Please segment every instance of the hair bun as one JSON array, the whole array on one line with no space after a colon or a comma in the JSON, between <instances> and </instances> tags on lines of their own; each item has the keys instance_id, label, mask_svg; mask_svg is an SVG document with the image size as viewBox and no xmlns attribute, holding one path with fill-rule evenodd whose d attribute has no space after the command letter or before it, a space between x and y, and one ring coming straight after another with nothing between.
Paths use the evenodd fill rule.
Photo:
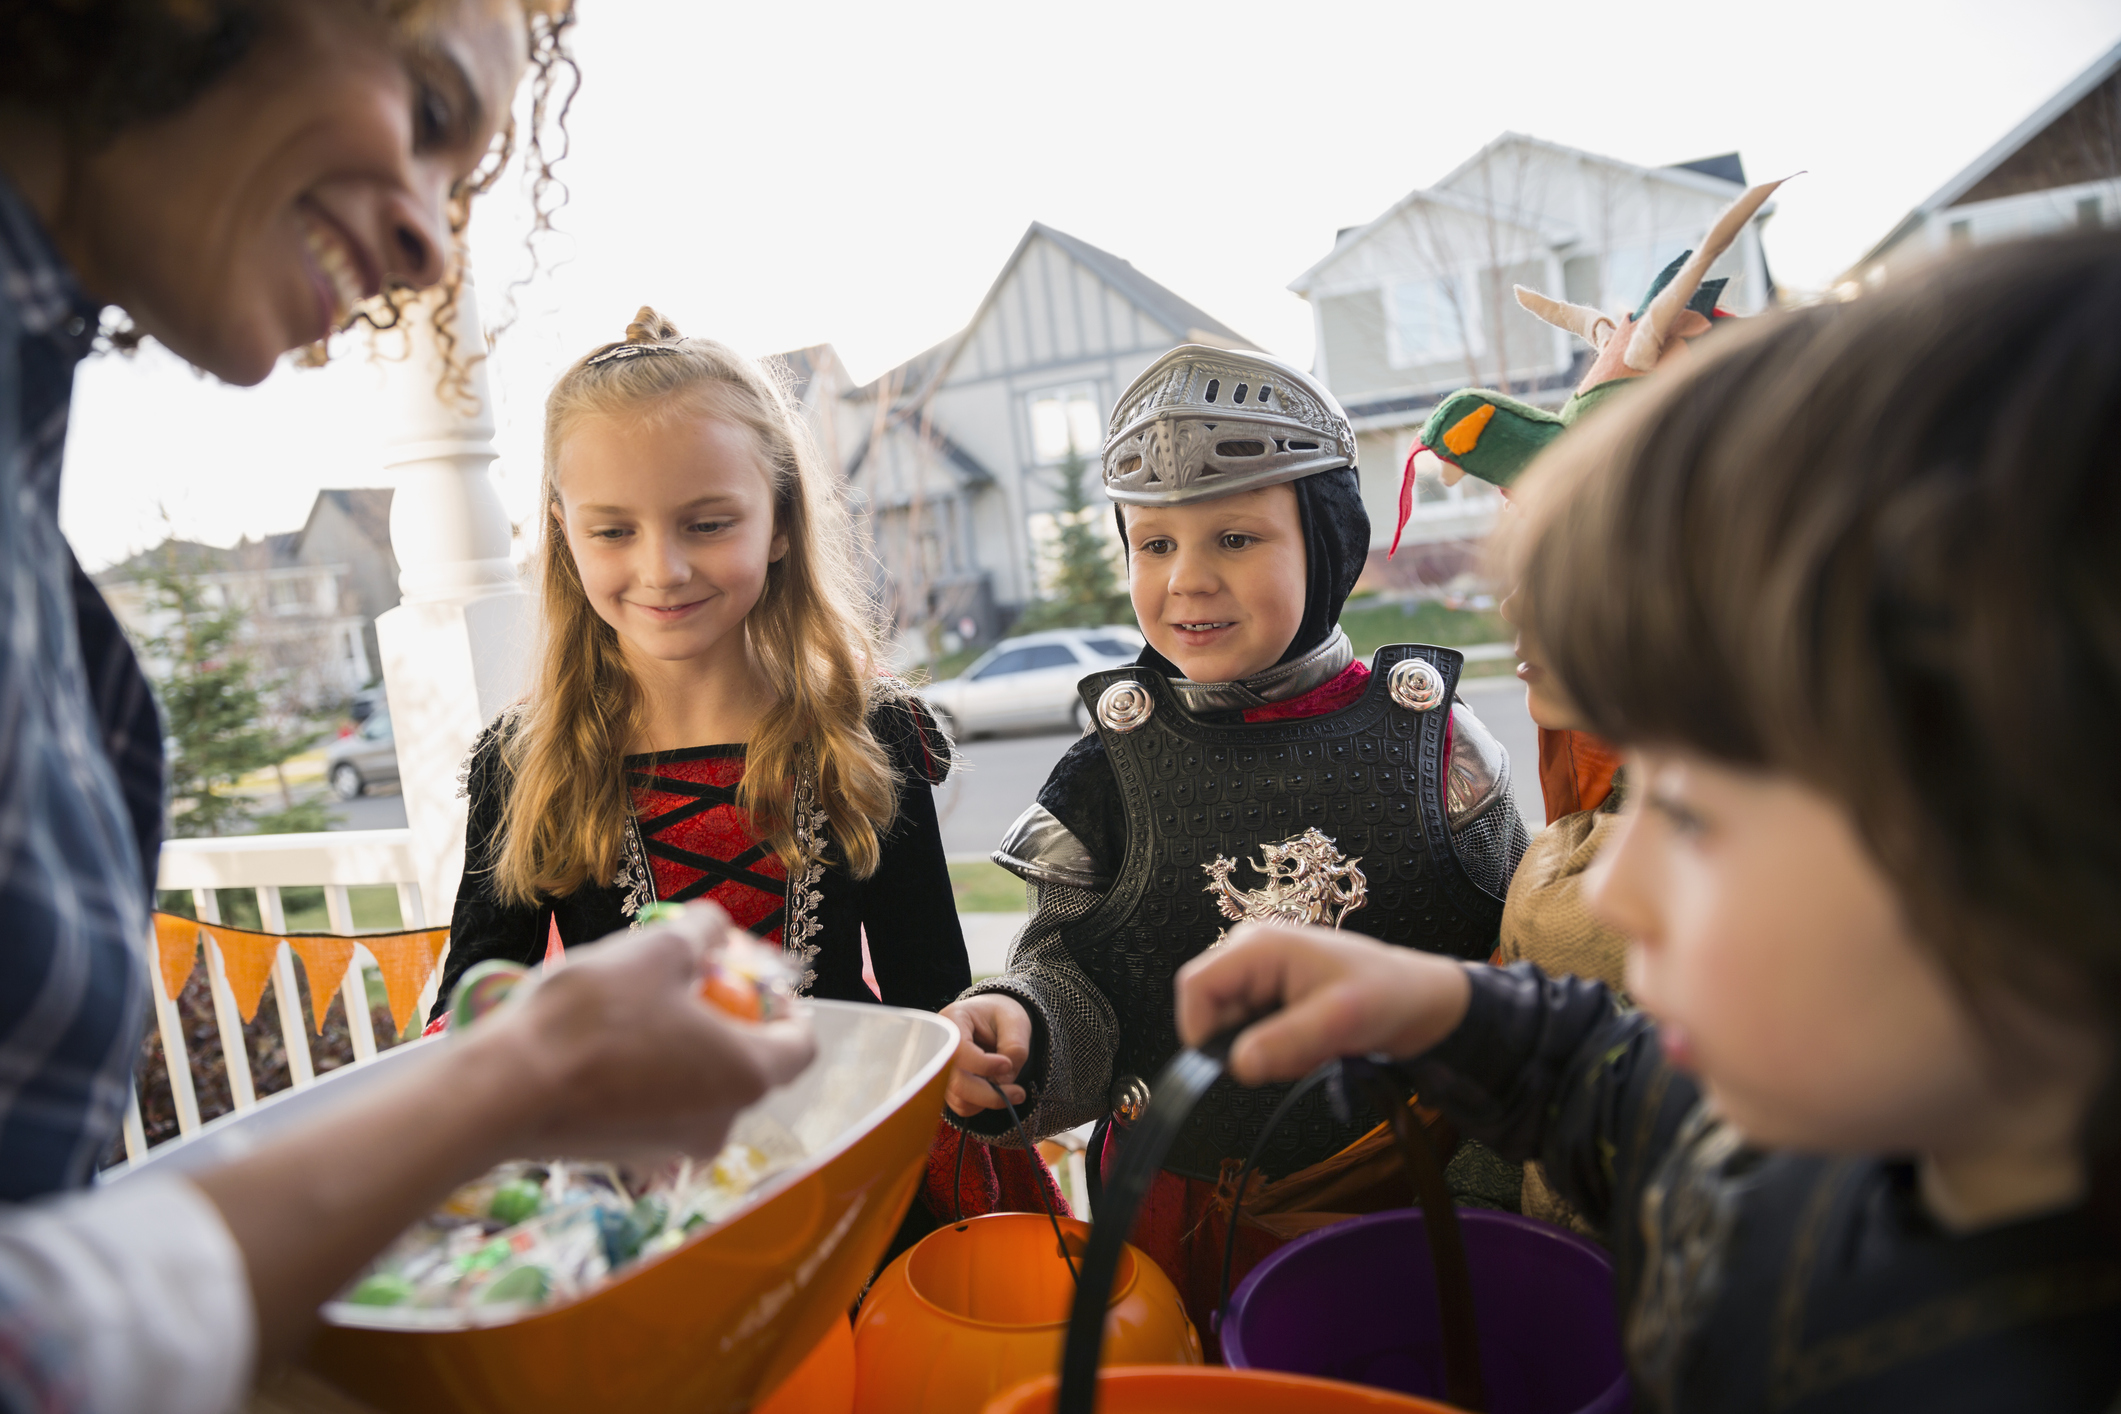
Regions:
<instances>
[{"instance_id":1,"label":"hair bun","mask_svg":"<svg viewBox=\"0 0 2121 1414\"><path fill-rule=\"evenodd\" d=\"M655 311L652 307L643 305L625 331L625 341L629 343L663 343L677 341L681 336L676 326Z\"/></svg>"}]
</instances>

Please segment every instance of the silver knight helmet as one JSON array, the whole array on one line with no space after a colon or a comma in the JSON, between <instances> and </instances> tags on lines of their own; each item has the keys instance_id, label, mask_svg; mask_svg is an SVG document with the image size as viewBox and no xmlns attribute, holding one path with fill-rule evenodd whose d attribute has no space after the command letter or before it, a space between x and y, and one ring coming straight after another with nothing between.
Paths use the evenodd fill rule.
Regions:
<instances>
[{"instance_id":1,"label":"silver knight helmet","mask_svg":"<svg viewBox=\"0 0 2121 1414\"><path fill-rule=\"evenodd\" d=\"M1286 482L1357 462L1355 437L1343 410L1332 394L1310 376L1265 354L1187 343L1161 356L1130 384L1115 406L1103 455L1103 480L1108 497L1122 504L1165 505L1208 499Z\"/></svg>"}]
</instances>

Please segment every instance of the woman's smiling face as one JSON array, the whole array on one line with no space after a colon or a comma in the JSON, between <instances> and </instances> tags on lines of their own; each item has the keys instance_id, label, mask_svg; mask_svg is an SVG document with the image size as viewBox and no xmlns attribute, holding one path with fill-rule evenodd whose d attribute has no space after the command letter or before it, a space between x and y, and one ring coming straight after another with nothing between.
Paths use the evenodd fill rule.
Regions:
<instances>
[{"instance_id":1,"label":"woman's smiling face","mask_svg":"<svg viewBox=\"0 0 2121 1414\"><path fill-rule=\"evenodd\" d=\"M1286 484L1173 506L1126 506L1130 596L1147 641L1195 682L1228 682L1250 677L1277 663L1302 623L1307 591L1307 561L1295 488Z\"/></svg>"},{"instance_id":2,"label":"woman's smiling face","mask_svg":"<svg viewBox=\"0 0 2121 1414\"><path fill-rule=\"evenodd\" d=\"M264 6L259 38L226 76L173 116L128 128L74 163L52 223L55 239L93 295L124 307L139 327L194 364L233 384L262 381L281 354L320 339L346 321L352 305L391 284L425 287L442 279L451 248L445 208L450 192L482 159L507 111L527 58L526 20L516 0L460 0L408 34L356 0L313 0Z\"/></svg>"},{"instance_id":3,"label":"woman's smiling face","mask_svg":"<svg viewBox=\"0 0 2121 1414\"><path fill-rule=\"evenodd\" d=\"M739 425L703 412L675 412L654 417L588 416L571 427L558 448L555 479L560 501L554 510L592 608L618 635L628 656L678 664L743 649L742 621L764 593L769 565L787 553L788 541L776 528L772 485L751 432Z\"/></svg>"}]
</instances>

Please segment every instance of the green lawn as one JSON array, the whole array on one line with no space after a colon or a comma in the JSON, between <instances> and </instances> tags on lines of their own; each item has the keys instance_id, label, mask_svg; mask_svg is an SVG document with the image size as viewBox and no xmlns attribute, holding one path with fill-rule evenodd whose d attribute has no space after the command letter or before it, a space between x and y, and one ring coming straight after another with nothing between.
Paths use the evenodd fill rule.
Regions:
<instances>
[{"instance_id":1,"label":"green lawn","mask_svg":"<svg viewBox=\"0 0 2121 1414\"><path fill-rule=\"evenodd\" d=\"M1026 905L1026 894L1024 882L988 860L952 862L949 867L957 909L961 912L1024 912Z\"/></svg>"},{"instance_id":2,"label":"green lawn","mask_svg":"<svg viewBox=\"0 0 2121 1414\"><path fill-rule=\"evenodd\" d=\"M1394 643L1423 643L1452 647L1510 641L1515 633L1500 614L1492 610L1452 609L1435 600L1379 603L1368 596L1351 601L1341 616L1341 624L1351 640L1358 655L1367 659L1377 648Z\"/></svg>"}]
</instances>

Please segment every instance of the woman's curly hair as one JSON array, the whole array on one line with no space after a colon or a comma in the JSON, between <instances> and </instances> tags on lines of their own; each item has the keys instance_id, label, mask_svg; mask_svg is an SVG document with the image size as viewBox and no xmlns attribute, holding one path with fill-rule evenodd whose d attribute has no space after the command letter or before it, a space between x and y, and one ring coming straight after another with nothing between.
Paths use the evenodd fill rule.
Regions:
<instances>
[{"instance_id":1,"label":"woman's curly hair","mask_svg":"<svg viewBox=\"0 0 2121 1414\"><path fill-rule=\"evenodd\" d=\"M76 143L93 148L130 126L175 114L207 90L244 56L260 32L268 5L292 0L10 0L0 6L0 103L54 116ZM491 189L522 145L533 221L526 240L535 274L539 241L567 195L553 168L567 153L567 116L581 81L568 41L575 17L572 0L522 0L528 27L531 105L528 126L520 134L512 110L482 162L451 194L447 213L455 251L434 312L445 366L442 394L468 395L469 364L457 356L455 311L465 265L463 239L473 198ZM396 327L417 292L403 286L386 289L357 314L376 329ZM359 0L372 6L395 28L415 26L450 0ZM139 343L139 334L123 327L110 335L113 346L130 349ZM310 349L306 361L323 362L322 345Z\"/></svg>"}]
</instances>

